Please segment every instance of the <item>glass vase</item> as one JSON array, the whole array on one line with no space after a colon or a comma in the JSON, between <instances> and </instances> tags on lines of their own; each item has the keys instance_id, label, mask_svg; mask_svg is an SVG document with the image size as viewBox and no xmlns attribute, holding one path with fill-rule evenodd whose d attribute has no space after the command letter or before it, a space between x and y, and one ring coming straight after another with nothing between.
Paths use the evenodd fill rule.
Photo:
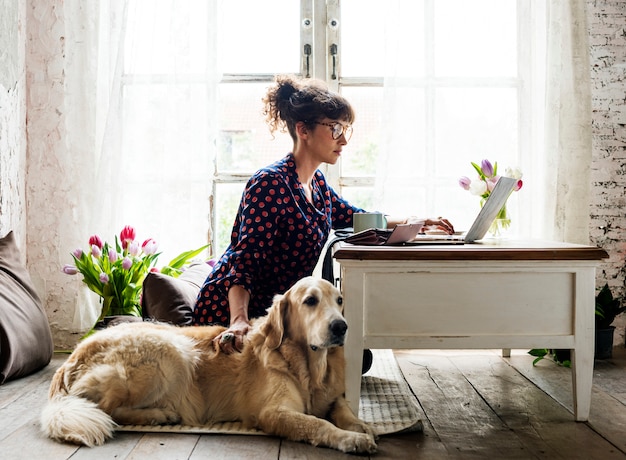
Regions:
<instances>
[{"instance_id":1,"label":"glass vase","mask_svg":"<svg viewBox=\"0 0 626 460\"><path fill-rule=\"evenodd\" d=\"M511 221L508 215L506 203L499 212L491 225L488 230L488 232L493 238L497 238L501 237L506 230L510 227ZM483 205L485 200L481 200L481 208Z\"/></svg>"},{"instance_id":2,"label":"glass vase","mask_svg":"<svg viewBox=\"0 0 626 460\"><path fill-rule=\"evenodd\" d=\"M507 213L506 203L499 212L496 218L489 228L489 232L493 238L497 238L502 236L503 232L509 228L511 221Z\"/></svg>"}]
</instances>

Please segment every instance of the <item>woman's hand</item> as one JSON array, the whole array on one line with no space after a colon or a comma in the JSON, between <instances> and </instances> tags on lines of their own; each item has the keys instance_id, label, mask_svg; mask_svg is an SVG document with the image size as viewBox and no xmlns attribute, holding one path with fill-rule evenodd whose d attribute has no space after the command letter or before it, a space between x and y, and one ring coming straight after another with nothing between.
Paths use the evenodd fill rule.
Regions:
<instances>
[{"instance_id":1,"label":"woman's hand","mask_svg":"<svg viewBox=\"0 0 626 460\"><path fill-rule=\"evenodd\" d=\"M452 224L446 219L442 217L432 218L426 218L428 219L413 217L409 217L406 221L406 223L421 223L422 227L420 231L422 233L428 231L441 231L450 234L454 234L454 228Z\"/></svg>"},{"instance_id":2,"label":"woman's hand","mask_svg":"<svg viewBox=\"0 0 626 460\"><path fill-rule=\"evenodd\" d=\"M237 322L231 323L230 327L213 339L214 344L220 347L221 351L227 354L231 354L234 352L241 352L243 349L245 336L248 332L250 328L250 324L245 321L239 321Z\"/></svg>"}]
</instances>

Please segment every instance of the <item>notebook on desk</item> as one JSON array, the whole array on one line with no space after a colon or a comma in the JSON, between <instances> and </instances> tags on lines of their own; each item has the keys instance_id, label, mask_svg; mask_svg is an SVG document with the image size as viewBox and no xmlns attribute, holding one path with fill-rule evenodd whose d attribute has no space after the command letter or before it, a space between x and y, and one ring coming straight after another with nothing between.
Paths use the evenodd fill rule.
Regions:
<instances>
[{"instance_id":1,"label":"notebook on desk","mask_svg":"<svg viewBox=\"0 0 626 460\"><path fill-rule=\"evenodd\" d=\"M423 234L419 233L421 226L417 224L401 224L392 229L368 229L350 236L344 241L359 245L409 245L432 244L459 244L472 243L482 239L506 202L517 182L515 178L501 177L480 210L469 231L451 235L447 234Z\"/></svg>"}]
</instances>

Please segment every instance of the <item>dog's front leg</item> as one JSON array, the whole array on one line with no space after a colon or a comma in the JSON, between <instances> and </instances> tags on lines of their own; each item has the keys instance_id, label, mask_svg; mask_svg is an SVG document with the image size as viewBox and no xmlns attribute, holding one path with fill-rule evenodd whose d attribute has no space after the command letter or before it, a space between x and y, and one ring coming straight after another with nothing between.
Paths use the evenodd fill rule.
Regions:
<instances>
[{"instance_id":1,"label":"dog's front leg","mask_svg":"<svg viewBox=\"0 0 626 460\"><path fill-rule=\"evenodd\" d=\"M265 433L286 438L293 441L304 441L316 446L324 446L333 448L346 453L357 453L361 454L374 453L377 447L373 434L350 431L339 428L328 421L314 416L301 413L285 407L268 407L261 412L259 419L259 426Z\"/></svg>"},{"instance_id":2,"label":"dog's front leg","mask_svg":"<svg viewBox=\"0 0 626 460\"><path fill-rule=\"evenodd\" d=\"M329 415L329 419L338 427L346 430L368 434L377 439L377 435L371 426L357 417L352 411L344 397L340 397L335 403L332 408Z\"/></svg>"}]
</instances>

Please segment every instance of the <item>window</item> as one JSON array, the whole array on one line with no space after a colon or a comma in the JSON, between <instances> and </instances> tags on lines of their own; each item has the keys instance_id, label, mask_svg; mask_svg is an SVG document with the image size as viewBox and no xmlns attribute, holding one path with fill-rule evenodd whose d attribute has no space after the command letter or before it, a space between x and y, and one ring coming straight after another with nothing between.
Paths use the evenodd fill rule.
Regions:
<instances>
[{"instance_id":1,"label":"window","mask_svg":"<svg viewBox=\"0 0 626 460\"><path fill-rule=\"evenodd\" d=\"M143 0L132 0L129 7L123 92L127 126L124 148L136 158L151 158L150 164L137 160L133 168L149 168L156 178L151 190L159 194L163 176L176 172L184 187L176 192L179 200L192 193L201 196L200 206L192 204L180 218L194 226L193 235L210 233L215 244L214 253L219 255L227 244L243 185L255 170L284 156L293 146L288 134L271 136L262 115L262 96L276 73L295 73L325 79L332 88L341 92L354 104L357 114L353 136L337 166L325 170L328 179L340 193L359 206L395 214L452 215L458 228L467 228L478 211L479 199L458 188L458 177L471 174L470 162L488 158L503 167L518 166L527 174L532 166L533 133L540 121L532 117L534 80L541 55L534 17L542 16L533 0L300 0L245 0L176 2L175 6ZM521 199L508 205L514 216L525 205Z\"/></svg>"}]
</instances>

